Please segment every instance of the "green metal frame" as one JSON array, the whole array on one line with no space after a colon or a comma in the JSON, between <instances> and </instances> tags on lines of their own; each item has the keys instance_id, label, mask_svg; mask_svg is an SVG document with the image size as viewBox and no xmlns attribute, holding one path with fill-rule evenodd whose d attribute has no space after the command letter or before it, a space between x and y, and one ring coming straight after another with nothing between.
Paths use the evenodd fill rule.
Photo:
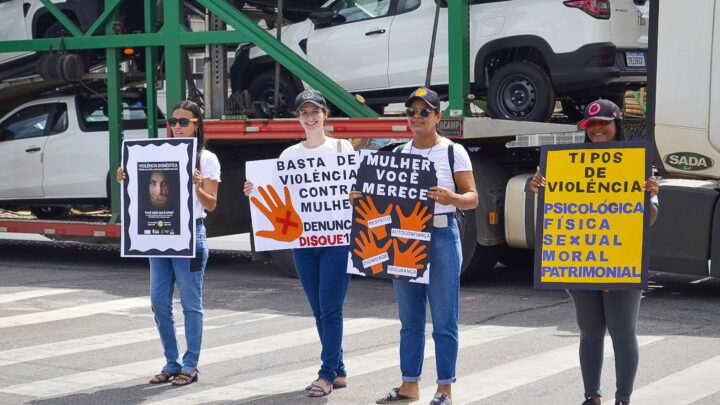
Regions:
<instances>
[{"instance_id":1,"label":"green metal frame","mask_svg":"<svg viewBox=\"0 0 720 405\"><path fill-rule=\"evenodd\" d=\"M462 117L470 114L469 106L470 106L467 96L470 92L469 67L470 69L469 42L469 9L468 0L453 0L448 2L448 21L453 23L448 23L449 30L448 34L449 38L448 50L449 54L449 106L445 114L454 117Z\"/></svg>"},{"instance_id":2,"label":"green metal frame","mask_svg":"<svg viewBox=\"0 0 720 405\"><path fill-rule=\"evenodd\" d=\"M121 102L120 90L122 83L122 74L119 69L120 49L131 47L145 47L146 67L152 67L158 65L158 52L160 47L164 48L167 101L166 111L185 97L184 48L212 44L234 44L250 42L258 46L292 73L311 86L323 92L331 102L351 117L360 118L378 117L376 113L367 106L360 103L351 95L325 75L281 43L225 0L197 0L201 4L223 20L236 31L187 32L182 23L183 15L182 1L163 1L164 24L159 30L156 24L155 0L144 0L145 19L144 24L145 34L115 35L112 28L114 16L123 0L104 0L105 10L84 34L51 0L40 0L46 8L70 33L72 37L10 41L0 41L0 52L43 51L64 48L69 50L106 49L110 142L110 168L120 166L120 148L122 137ZM461 116L468 111L466 96L469 92L469 53L468 0L452 0L448 8L449 29L450 77L450 99L449 116ZM155 86L157 77L155 69L146 69L149 137L157 137L156 93ZM119 188L110 186L113 221L117 221L120 210ZM105 35L94 35L101 26L105 26Z\"/></svg>"}]
</instances>

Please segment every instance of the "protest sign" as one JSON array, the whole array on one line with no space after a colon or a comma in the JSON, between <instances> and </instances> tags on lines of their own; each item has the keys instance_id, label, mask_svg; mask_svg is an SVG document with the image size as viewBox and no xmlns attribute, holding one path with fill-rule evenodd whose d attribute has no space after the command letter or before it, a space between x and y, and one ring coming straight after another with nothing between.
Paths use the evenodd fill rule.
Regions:
<instances>
[{"instance_id":1,"label":"protest sign","mask_svg":"<svg viewBox=\"0 0 720 405\"><path fill-rule=\"evenodd\" d=\"M343 153L300 158L274 159L247 162L246 166L247 178L254 186L250 199L253 234L256 251L263 251L310 247L348 245L351 224L351 207L348 197L352 186L356 181L358 158L356 153Z\"/></svg>"},{"instance_id":2,"label":"protest sign","mask_svg":"<svg viewBox=\"0 0 720 405\"><path fill-rule=\"evenodd\" d=\"M430 275L430 249L434 203L427 195L429 188L438 184L433 163L425 157L417 155L385 152L378 152L365 155L359 169L356 187L362 194L362 198L356 200L354 205L348 273L376 277L396 279L428 284Z\"/></svg>"},{"instance_id":3,"label":"protest sign","mask_svg":"<svg viewBox=\"0 0 720 405\"><path fill-rule=\"evenodd\" d=\"M598 144L543 146L540 169L546 179L545 187L540 187L536 226L537 232L535 255L535 288L586 289L641 289L647 285L649 208L649 194L644 190L645 180L651 176L651 155L649 144L641 142L614 142Z\"/></svg>"},{"instance_id":4,"label":"protest sign","mask_svg":"<svg viewBox=\"0 0 720 405\"><path fill-rule=\"evenodd\" d=\"M150 140L128 140L123 142L122 165L126 172L126 180L122 183L121 204L123 208L122 219L121 256L126 257L195 257L195 225L193 210L194 195L192 181L192 173L194 169L196 140L192 138L170 138Z\"/></svg>"}]
</instances>

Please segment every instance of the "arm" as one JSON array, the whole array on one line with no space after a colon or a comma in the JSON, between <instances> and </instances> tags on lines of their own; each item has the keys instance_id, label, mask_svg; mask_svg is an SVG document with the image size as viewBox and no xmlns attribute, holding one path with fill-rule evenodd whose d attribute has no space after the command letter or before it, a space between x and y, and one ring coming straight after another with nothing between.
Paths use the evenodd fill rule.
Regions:
<instances>
[{"instance_id":1,"label":"arm","mask_svg":"<svg viewBox=\"0 0 720 405\"><path fill-rule=\"evenodd\" d=\"M545 184L545 179L540 172L540 169L538 165L536 172L533 177L531 181L529 186L530 190L537 194L539 187L543 187Z\"/></svg>"},{"instance_id":2,"label":"arm","mask_svg":"<svg viewBox=\"0 0 720 405\"><path fill-rule=\"evenodd\" d=\"M471 171L467 171L463 172L458 172L454 173L455 181L458 187L458 193L452 193L458 196L452 200L452 205L453 205L462 210L473 209L477 207L479 200L476 188L473 172Z\"/></svg>"},{"instance_id":3,"label":"arm","mask_svg":"<svg viewBox=\"0 0 720 405\"><path fill-rule=\"evenodd\" d=\"M659 186L655 177L654 176L647 179L645 184L645 188L646 192L650 193L651 198L656 197L659 191ZM655 204L651 203L650 206L650 225L652 226L656 220L659 213L659 209Z\"/></svg>"},{"instance_id":4,"label":"arm","mask_svg":"<svg viewBox=\"0 0 720 405\"><path fill-rule=\"evenodd\" d=\"M122 167L118 167L116 171L116 179L118 183L122 183L123 181L127 177L126 174L126 173Z\"/></svg>"},{"instance_id":5,"label":"arm","mask_svg":"<svg viewBox=\"0 0 720 405\"><path fill-rule=\"evenodd\" d=\"M428 196L432 199L441 204L448 205L452 205L462 210L474 209L478 204L478 195L476 190L474 176L472 171L454 172L454 177L458 188L458 192L453 192L444 187L437 186L431 187Z\"/></svg>"},{"instance_id":6,"label":"arm","mask_svg":"<svg viewBox=\"0 0 720 405\"><path fill-rule=\"evenodd\" d=\"M210 212L214 211L217 205L217 201L218 181L207 178L203 179L200 172L197 168L193 177L193 182L196 186L196 194L202 206Z\"/></svg>"}]
</instances>

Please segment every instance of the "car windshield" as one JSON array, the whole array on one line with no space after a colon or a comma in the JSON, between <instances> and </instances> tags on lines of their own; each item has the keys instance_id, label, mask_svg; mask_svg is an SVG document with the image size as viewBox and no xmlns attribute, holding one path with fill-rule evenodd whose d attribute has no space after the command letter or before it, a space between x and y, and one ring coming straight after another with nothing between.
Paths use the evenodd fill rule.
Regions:
<instances>
[{"instance_id":1,"label":"car windshield","mask_svg":"<svg viewBox=\"0 0 720 405\"><path fill-rule=\"evenodd\" d=\"M79 109L78 113L81 124L89 131L107 131L109 118L108 108L105 99L99 98L79 98L78 103ZM140 97L132 97L124 96L122 102L122 111L123 127L126 129L147 129L147 109L144 102L144 98ZM161 111L157 110L158 120L163 120L164 116Z\"/></svg>"}]
</instances>

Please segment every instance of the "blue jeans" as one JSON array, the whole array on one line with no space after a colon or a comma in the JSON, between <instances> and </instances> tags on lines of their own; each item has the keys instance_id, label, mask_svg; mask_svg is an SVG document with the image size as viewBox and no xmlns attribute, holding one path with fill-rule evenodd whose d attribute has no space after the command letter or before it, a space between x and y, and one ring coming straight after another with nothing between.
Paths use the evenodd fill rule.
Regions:
<instances>
[{"instance_id":1,"label":"blue jeans","mask_svg":"<svg viewBox=\"0 0 720 405\"><path fill-rule=\"evenodd\" d=\"M167 362L162 370L168 373L175 374L180 372L190 375L197 367L202 339L203 325L202 289L204 272L209 253L207 245L205 227L199 222L196 228L196 258L150 258L150 295L152 308ZM175 282L177 282L180 294L180 299L184 315L187 350L180 363L178 346L172 309L172 302Z\"/></svg>"},{"instance_id":2,"label":"blue jeans","mask_svg":"<svg viewBox=\"0 0 720 405\"><path fill-rule=\"evenodd\" d=\"M403 382L417 382L421 380L424 352L426 317L426 303L429 301L433 326L433 339L435 343L435 352L437 372L437 385L452 384L456 379L455 375L459 344L458 333L460 268L462 260L459 232L456 220L450 215L447 228L435 228L432 232L430 262L430 279L428 285L397 280L393 281L401 323L400 344L400 364Z\"/></svg>"},{"instance_id":3,"label":"blue jeans","mask_svg":"<svg viewBox=\"0 0 720 405\"><path fill-rule=\"evenodd\" d=\"M297 271L299 277L316 321L316 325L322 346L321 357L322 365L318 373L318 377L331 384L336 377L343 377L347 375L343 361L342 342L343 320L342 309L350 278L347 272L348 246L293 249L293 256Z\"/></svg>"}]
</instances>

